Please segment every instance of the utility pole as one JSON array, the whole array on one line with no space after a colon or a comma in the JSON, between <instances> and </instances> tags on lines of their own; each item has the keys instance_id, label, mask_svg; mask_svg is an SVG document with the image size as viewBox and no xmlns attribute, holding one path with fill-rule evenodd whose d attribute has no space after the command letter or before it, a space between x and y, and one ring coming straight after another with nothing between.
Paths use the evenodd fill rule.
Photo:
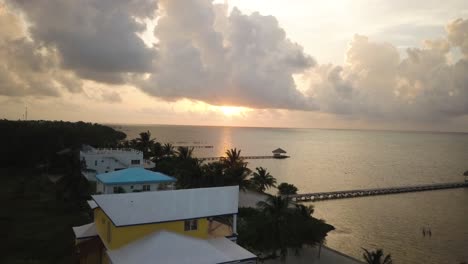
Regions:
<instances>
[{"instance_id":1,"label":"utility pole","mask_svg":"<svg viewBox=\"0 0 468 264\"><path fill-rule=\"evenodd\" d=\"M27 107L26 105L25 112L25 120L28 120L28 116L27 118L28 112Z\"/></svg>"}]
</instances>

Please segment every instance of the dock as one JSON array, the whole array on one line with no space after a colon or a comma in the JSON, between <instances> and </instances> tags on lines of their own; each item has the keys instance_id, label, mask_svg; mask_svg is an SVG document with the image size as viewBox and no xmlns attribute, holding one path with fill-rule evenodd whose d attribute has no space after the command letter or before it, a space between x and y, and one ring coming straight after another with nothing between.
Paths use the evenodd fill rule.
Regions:
<instances>
[{"instance_id":1,"label":"dock","mask_svg":"<svg viewBox=\"0 0 468 264\"><path fill-rule=\"evenodd\" d=\"M214 148L214 146L212 145L173 145L174 148L182 147L191 148L197 149L204 148Z\"/></svg>"},{"instance_id":2,"label":"dock","mask_svg":"<svg viewBox=\"0 0 468 264\"><path fill-rule=\"evenodd\" d=\"M242 156L241 158L245 160L260 159L280 159L289 158L289 156L284 156L284 155L279 157L277 156L269 155L271 156ZM217 156L219 157L198 157L196 158L202 161L218 161L226 157Z\"/></svg>"},{"instance_id":3,"label":"dock","mask_svg":"<svg viewBox=\"0 0 468 264\"><path fill-rule=\"evenodd\" d=\"M455 182L453 183L443 183L420 185L393 187L382 188L366 189L349 190L343 191L321 192L301 194L291 195L287 196L296 202L309 202L340 199L352 198L381 195L393 194L425 191L446 189L463 188L468 187L468 182Z\"/></svg>"}]
</instances>

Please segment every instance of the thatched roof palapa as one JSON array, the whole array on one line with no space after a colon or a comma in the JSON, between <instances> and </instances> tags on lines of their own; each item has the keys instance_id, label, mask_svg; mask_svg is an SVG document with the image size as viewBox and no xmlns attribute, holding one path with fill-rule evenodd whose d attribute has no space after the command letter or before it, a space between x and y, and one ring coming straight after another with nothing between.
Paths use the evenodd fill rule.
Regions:
<instances>
[{"instance_id":1,"label":"thatched roof palapa","mask_svg":"<svg viewBox=\"0 0 468 264\"><path fill-rule=\"evenodd\" d=\"M280 148L278 148L274 150L273 149L272 153L279 154L283 154L288 153L286 151Z\"/></svg>"}]
</instances>

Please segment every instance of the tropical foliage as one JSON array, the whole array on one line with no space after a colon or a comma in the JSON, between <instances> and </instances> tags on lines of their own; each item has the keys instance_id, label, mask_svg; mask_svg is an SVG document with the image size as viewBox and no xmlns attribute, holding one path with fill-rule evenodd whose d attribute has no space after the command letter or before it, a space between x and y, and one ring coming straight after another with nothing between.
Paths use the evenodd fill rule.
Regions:
<instances>
[{"instance_id":1,"label":"tropical foliage","mask_svg":"<svg viewBox=\"0 0 468 264\"><path fill-rule=\"evenodd\" d=\"M8 176L3 178L4 191L0 195L0 201L4 201L0 215L4 229L2 234L8 238L8 242L3 247L5 253L0 256L0 263L77 263L75 241L73 234L70 227L82 225L92 221L86 201L90 199L91 185L80 173L83 165L79 158L79 148L83 143L99 147L115 147L118 141L125 138L125 134L105 126L80 122L76 123L67 122L37 121L12 121L0 120L3 144L0 174Z\"/></svg>"},{"instance_id":2,"label":"tropical foliage","mask_svg":"<svg viewBox=\"0 0 468 264\"><path fill-rule=\"evenodd\" d=\"M172 176L177 178L176 188L194 188L239 185L240 189L245 189L250 186L250 182L248 178L251 171L247 168L247 164L240 156L240 151L235 150L228 150L226 153L229 158L220 161L204 164L199 160L193 157L193 148L183 147L178 147L177 151L172 151L171 145L165 144L163 148L169 151L163 151L165 154L157 160L155 170Z\"/></svg>"},{"instance_id":3,"label":"tropical foliage","mask_svg":"<svg viewBox=\"0 0 468 264\"><path fill-rule=\"evenodd\" d=\"M263 192L268 189L276 186L276 180L265 168L261 167L257 167L255 173L254 171L253 176L251 180L252 186L255 190L259 192Z\"/></svg>"},{"instance_id":4,"label":"tropical foliage","mask_svg":"<svg viewBox=\"0 0 468 264\"><path fill-rule=\"evenodd\" d=\"M135 142L135 148L143 152L143 157L147 160L154 149L155 139L153 139L152 140L150 131L145 131L147 132L142 132L139 134L139 138L136 138L134 142Z\"/></svg>"},{"instance_id":5,"label":"tropical foliage","mask_svg":"<svg viewBox=\"0 0 468 264\"><path fill-rule=\"evenodd\" d=\"M392 264L393 262L390 254L385 255L382 249L377 249L373 251L370 251L364 248L362 248L364 252L363 253L363 257L367 264Z\"/></svg>"},{"instance_id":6,"label":"tropical foliage","mask_svg":"<svg viewBox=\"0 0 468 264\"><path fill-rule=\"evenodd\" d=\"M305 245L315 245L323 242L328 232L334 229L334 227L326 223L311 216L312 210L308 207L293 205L288 198L277 196L270 196L267 200L258 204L259 209L247 208L249 209L241 208L239 211L239 221L238 228L239 232L238 243L243 246L257 253L263 258L274 258L278 256L285 258L291 253L296 253Z\"/></svg>"},{"instance_id":7,"label":"tropical foliage","mask_svg":"<svg viewBox=\"0 0 468 264\"><path fill-rule=\"evenodd\" d=\"M290 195L297 194L298 189L297 188L297 187L292 184L285 183L281 183L277 188L278 188L278 193L281 195Z\"/></svg>"},{"instance_id":8,"label":"tropical foliage","mask_svg":"<svg viewBox=\"0 0 468 264\"><path fill-rule=\"evenodd\" d=\"M126 135L122 132L117 131L110 127L96 124L80 122L46 121L20 121L0 120L0 130L2 134L0 138L0 168L12 167L31 168L45 163L48 167L60 166L61 163L55 164L55 161L60 158L57 153L66 149L78 149L83 143L97 147L115 147L119 141L125 139Z\"/></svg>"}]
</instances>

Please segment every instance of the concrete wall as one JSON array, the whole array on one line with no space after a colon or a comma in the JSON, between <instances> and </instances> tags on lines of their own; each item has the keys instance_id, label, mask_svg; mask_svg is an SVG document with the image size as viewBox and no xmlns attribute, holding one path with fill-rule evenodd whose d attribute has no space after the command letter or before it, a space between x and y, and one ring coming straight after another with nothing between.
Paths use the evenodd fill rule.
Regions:
<instances>
[{"instance_id":1,"label":"concrete wall","mask_svg":"<svg viewBox=\"0 0 468 264\"><path fill-rule=\"evenodd\" d=\"M160 184L154 183L133 184L111 185L105 185L99 181L97 181L96 190L97 193L107 194L111 194L115 192L113 191L114 187L122 187L125 191L127 193L133 192L137 190L143 191L143 185L150 185L150 190L148 191L158 191L159 185ZM173 184L172 184L167 188L169 189L173 189Z\"/></svg>"},{"instance_id":2,"label":"concrete wall","mask_svg":"<svg viewBox=\"0 0 468 264\"><path fill-rule=\"evenodd\" d=\"M132 167L144 167L143 153L139 151L133 150L129 151L119 150L111 151L113 150L97 150L95 151L83 152L82 150L80 153L80 159L85 161L87 169L95 170L97 174L115 171L115 170L127 168ZM139 161L139 164L132 164L132 160Z\"/></svg>"}]
</instances>

